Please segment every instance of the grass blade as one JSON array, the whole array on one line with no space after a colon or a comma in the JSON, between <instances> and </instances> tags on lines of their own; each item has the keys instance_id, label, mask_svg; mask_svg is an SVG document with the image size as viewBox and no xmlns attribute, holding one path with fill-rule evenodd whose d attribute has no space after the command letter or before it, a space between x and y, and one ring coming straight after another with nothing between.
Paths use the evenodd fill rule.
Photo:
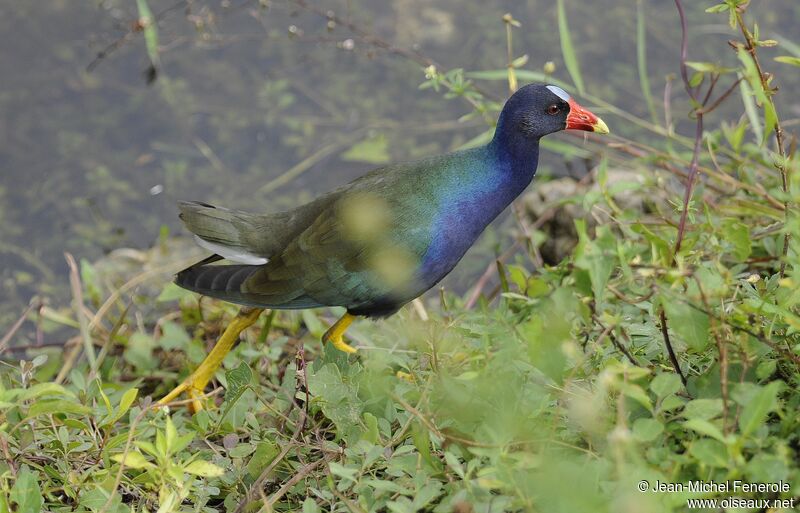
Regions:
<instances>
[{"instance_id":1,"label":"grass blade","mask_svg":"<svg viewBox=\"0 0 800 513\"><path fill-rule=\"evenodd\" d=\"M650 84L647 69L646 38L645 13L642 0L637 0L637 60L639 77L641 89L654 125L659 123L654 101L652 97Z\"/></svg>"},{"instance_id":2,"label":"grass blade","mask_svg":"<svg viewBox=\"0 0 800 513\"><path fill-rule=\"evenodd\" d=\"M88 320L83 309L83 291L78 268L73 256L66 252L64 255L70 270L69 278L73 299L73 306L80 328L81 339L83 343L83 349L92 368L96 363L96 357L89 327Z\"/></svg>"},{"instance_id":3,"label":"grass blade","mask_svg":"<svg viewBox=\"0 0 800 513\"><path fill-rule=\"evenodd\" d=\"M147 72L147 80L148 84L154 81L160 69L160 64L158 36L156 20L146 0L137 0L137 5L140 23L143 31L147 52L151 65Z\"/></svg>"},{"instance_id":4,"label":"grass blade","mask_svg":"<svg viewBox=\"0 0 800 513\"><path fill-rule=\"evenodd\" d=\"M557 5L557 10L558 24L562 53L566 67L580 95L584 93L584 85L578 61L573 46L565 12L563 0L558 0Z\"/></svg>"},{"instance_id":5,"label":"grass blade","mask_svg":"<svg viewBox=\"0 0 800 513\"><path fill-rule=\"evenodd\" d=\"M758 141L763 140L763 130L760 123L752 91L747 81L746 80L742 80L739 85L745 112L752 130Z\"/></svg>"}]
</instances>

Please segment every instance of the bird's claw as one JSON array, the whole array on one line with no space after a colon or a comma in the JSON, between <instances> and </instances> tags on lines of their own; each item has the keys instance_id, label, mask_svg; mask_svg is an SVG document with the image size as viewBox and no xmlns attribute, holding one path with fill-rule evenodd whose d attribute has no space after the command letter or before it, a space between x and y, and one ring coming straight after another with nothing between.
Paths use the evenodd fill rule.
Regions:
<instances>
[{"instance_id":1,"label":"bird's claw","mask_svg":"<svg viewBox=\"0 0 800 513\"><path fill-rule=\"evenodd\" d=\"M205 408L202 399L204 396L203 386L202 388L197 385L197 378L196 373L188 377L165 396L158 401L153 406L154 409L162 408L167 406L185 392L188 396L190 400L187 406L191 413L196 413Z\"/></svg>"},{"instance_id":2,"label":"bird's claw","mask_svg":"<svg viewBox=\"0 0 800 513\"><path fill-rule=\"evenodd\" d=\"M322 340L327 343L331 343L336 349L349 354L356 353L357 349L350 345L346 343L341 335L326 337Z\"/></svg>"}]
</instances>

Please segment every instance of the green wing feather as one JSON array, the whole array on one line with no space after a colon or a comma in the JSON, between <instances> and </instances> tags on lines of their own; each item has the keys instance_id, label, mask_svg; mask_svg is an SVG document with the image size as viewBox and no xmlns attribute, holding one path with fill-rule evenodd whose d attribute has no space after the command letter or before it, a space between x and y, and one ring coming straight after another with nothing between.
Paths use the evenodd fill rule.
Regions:
<instances>
[{"instance_id":1,"label":"green wing feather","mask_svg":"<svg viewBox=\"0 0 800 513\"><path fill-rule=\"evenodd\" d=\"M418 178L434 172L429 162L422 161L413 165L390 166L376 170L310 203L287 212L261 215L212 207L201 203L181 203L181 216L190 230L203 239L268 258L267 264L250 266L210 266L192 267L178 274L177 283L192 290L237 303L277 308L301 308L338 305L355 308L388 295L401 296L404 302L424 291L414 280L414 274L431 241L430 224L436 206L423 190L417 190ZM224 269L238 267L236 271Z\"/></svg>"}]
</instances>

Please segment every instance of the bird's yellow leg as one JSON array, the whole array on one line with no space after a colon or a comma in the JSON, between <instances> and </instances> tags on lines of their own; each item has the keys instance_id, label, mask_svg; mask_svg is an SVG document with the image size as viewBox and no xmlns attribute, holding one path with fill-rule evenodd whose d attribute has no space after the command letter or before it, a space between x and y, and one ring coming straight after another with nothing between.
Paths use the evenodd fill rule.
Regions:
<instances>
[{"instance_id":1,"label":"bird's yellow leg","mask_svg":"<svg viewBox=\"0 0 800 513\"><path fill-rule=\"evenodd\" d=\"M243 307L227 327L211 351L196 370L179 385L156 403L156 406L162 406L172 401L182 393L186 391L192 401L189 408L194 412L201 410L203 405L200 399L205 387L221 364L224 358L237 342L241 332L253 324L264 310L259 308L247 308Z\"/></svg>"},{"instance_id":2,"label":"bird's yellow leg","mask_svg":"<svg viewBox=\"0 0 800 513\"><path fill-rule=\"evenodd\" d=\"M326 331L322 338L323 343L332 343L335 348L346 353L354 353L358 350L344 342L343 335L355 318L354 316L346 312L337 322L332 325L330 329Z\"/></svg>"}]
</instances>

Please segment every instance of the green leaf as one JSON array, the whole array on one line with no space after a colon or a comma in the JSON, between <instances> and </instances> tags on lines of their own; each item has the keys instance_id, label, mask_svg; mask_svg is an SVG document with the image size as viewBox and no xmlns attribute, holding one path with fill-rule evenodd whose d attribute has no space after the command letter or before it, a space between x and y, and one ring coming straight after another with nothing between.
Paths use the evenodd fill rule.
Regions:
<instances>
[{"instance_id":1,"label":"green leaf","mask_svg":"<svg viewBox=\"0 0 800 513\"><path fill-rule=\"evenodd\" d=\"M689 453L705 465L720 468L727 468L729 465L727 449L724 444L716 440L704 438L692 441L689 449Z\"/></svg>"},{"instance_id":2,"label":"green leaf","mask_svg":"<svg viewBox=\"0 0 800 513\"><path fill-rule=\"evenodd\" d=\"M778 119L776 111L768 92L764 90L764 86L757 68L750 53L741 45L738 51L739 60L744 64L744 75L752 92L764 111L764 128L763 137L761 143L764 144L767 138L775 129Z\"/></svg>"},{"instance_id":3,"label":"green leaf","mask_svg":"<svg viewBox=\"0 0 800 513\"><path fill-rule=\"evenodd\" d=\"M758 392L752 395L747 403L743 407L739 419L739 426L742 434L747 435L751 434L760 426L764 423L769 413L777 408L777 396L778 392L783 385L783 381L773 381L767 385L759 388Z\"/></svg>"},{"instance_id":4,"label":"green leaf","mask_svg":"<svg viewBox=\"0 0 800 513\"><path fill-rule=\"evenodd\" d=\"M71 398L75 398L75 394L64 387L58 384L50 382L45 382L34 385L27 389L19 393L19 400L26 401L24 400L34 399L48 395L57 395Z\"/></svg>"},{"instance_id":5,"label":"green leaf","mask_svg":"<svg viewBox=\"0 0 800 513\"><path fill-rule=\"evenodd\" d=\"M726 3L721 3L706 9L705 12L710 13L718 13L728 11L729 7Z\"/></svg>"},{"instance_id":6,"label":"green leaf","mask_svg":"<svg viewBox=\"0 0 800 513\"><path fill-rule=\"evenodd\" d=\"M199 460L190 463L183 468L184 472L194 475L205 477L218 477L224 475L224 469L210 462Z\"/></svg>"},{"instance_id":7,"label":"green leaf","mask_svg":"<svg viewBox=\"0 0 800 513\"><path fill-rule=\"evenodd\" d=\"M243 458L251 454L255 451L256 447L254 445L247 443L239 444L228 451L228 455L232 458Z\"/></svg>"},{"instance_id":8,"label":"green leaf","mask_svg":"<svg viewBox=\"0 0 800 513\"><path fill-rule=\"evenodd\" d=\"M722 233L726 241L730 243L733 247L733 253L738 261L744 261L750 256L752 243L751 243L749 227L745 224L734 219L727 219L723 224L723 229Z\"/></svg>"},{"instance_id":9,"label":"green leaf","mask_svg":"<svg viewBox=\"0 0 800 513\"><path fill-rule=\"evenodd\" d=\"M138 394L138 389L134 388L131 388L124 393L117 408L112 415L107 416L100 424L103 427L111 425L115 423L125 415L135 400Z\"/></svg>"},{"instance_id":10,"label":"green leaf","mask_svg":"<svg viewBox=\"0 0 800 513\"><path fill-rule=\"evenodd\" d=\"M125 465L126 467L135 469L154 468L154 464L148 461L142 453L137 451L130 451L126 454L116 454L112 456L112 460Z\"/></svg>"},{"instance_id":11,"label":"green leaf","mask_svg":"<svg viewBox=\"0 0 800 513\"><path fill-rule=\"evenodd\" d=\"M718 427L706 420L694 418L683 422L684 426L699 433L713 438L723 443L725 442L725 438L722 432Z\"/></svg>"},{"instance_id":12,"label":"green leaf","mask_svg":"<svg viewBox=\"0 0 800 513\"><path fill-rule=\"evenodd\" d=\"M306 497L302 504L302 513L320 513L321 510L312 497Z\"/></svg>"},{"instance_id":13,"label":"green leaf","mask_svg":"<svg viewBox=\"0 0 800 513\"><path fill-rule=\"evenodd\" d=\"M90 297L92 301L100 302L101 294L100 282L98 278L97 272L90 262L87 260L82 258L80 261L80 269L81 281L87 293L87 296Z\"/></svg>"},{"instance_id":14,"label":"green leaf","mask_svg":"<svg viewBox=\"0 0 800 513\"><path fill-rule=\"evenodd\" d=\"M763 129L758 118L757 108L753 96L752 90L746 80L741 80L739 84L740 88L740 92L748 121L751 128L758 141L760 141L764 138Z\"/></svg>"},{"instance_id":15,"label":"green leaf","mask_svg":"<svg viewBox=\"0 0 800 513\"><path fill-rule=\"evenodd\" d=\"M577 57L575 53L566 17L564 5L564 0L557 0L557 11L558 25L562 54L567 69L580 95L584 93L584 85Z\"/></svg>"},{"instance_id":16,"label":"green leaf","mask_svg":"<svg viewBox=\"0 0 800 513\"><path fill-rule=\"evenodd\" d=\"M28 413L29 418L35 417L44 414L68 414L85 415L91 412L91 408L76 402L60 399L55 400L40 400L36 402L29 408Z\"/></svg>"},{"instance_id":17,"label":"green leaf","mask_svg":"<svg viewBox=\"0 0 800 513\"><path fill-rule=\"evenodd\" d=\"M160 64L158 46L158 35L156 25L156 20L152 13L146 0L137 0L137 6L139 14L140 22L143 27L144 36L148 55L152 65L157 68Z\"/></svg>"},{"instance_id":18,"label":"green leaf","mask_svg":"<svg viewBox=\"0 0 800 513\"><path fill-rule=\"evenodd\" d=\"M571 301L565 296L570 293L564 289L558 289L551 298L547 298L542 312L531 316L529 320L518 327L519 331L528 344L528 352L531 363L547 376L557 382L562 382L567 359L562 349L564 342L571 339L572 321L563 315L570 308L565 305Z\"/></svg>"},{"instance_id":19,"label":"green leaf","mask_svg":"<svg viewBox=\"0 0 800 513\"><path fill-rule=\"evenodd\" d=\"M187 333L184 327L172 321L167 321L162 324L161 329L162 334L158 341L159 346L166 350L179 349L185 349L191 341L191 337Z\"/></svg>"},{"instance_id":20,"label":"green leaf","mask_svg":"<svg viewBox=\"0 0 800 513\"><path fill-rule=\"evenodd\" d=\"M16 504L15 513L41 513L44 501L37 474L31 471L27 466L23 466L16 479L9 495L11 502Z\"/></svg>"},{"instance_id":21,"label":"green leaf","mask_svg":"<svg viewBox=\"0 0 800 513\"><path fill-rule=\"evenodd\" d=\"M128 362L141 371L147 371L155 369L159 362L151 355L156 346L155 340L150 336L141 332L136 332L131 335L128 340L127 346L123 353L123 358Z\"/></svg>"},{"instance_id":22,"label":"green leaf","mask_svg":"<svg viewBox=\"0 0 800 513\"><path fill-rule=\"evenodd\" d=\"M655 440L664 430L664 425L656 419L646 418L638 418L633 425L633 434L636 439L641 442L649 442Z\"/></svg>"},{"instance_id":23,"label":"green leaf","mask_svg":"<svg viewBox=\"0 0 800 513\"><path fill-rule=\"evenodd\" d=\"M668 325L671 330L679 335L682 340L692 349L697 352L702 351L708 343L709 339L709 319L707 315L679 299L671 299L665 297L662 302L664 306L668 321Z\"/></svg>"},{"instance_id":24,"label":"green leaf","mask_svg":"<svg viewBox=\"0 0 800 513\"><path fill-rule=\"evenodd\" d=\"M684 408L683 416L689 419L697 419L708 420L719 416L723 410L723 403L721 399L696 399L687 403Z\"/></svg>"},{"instance_id":25,"label":"green leaf","mask_svg":"<svg viewBox=\"0 0 800 513\"><path fill-rule=\"evenodd\" d=\"M252 372L248 365L243 361L234 369L227 371L225 374L227 384L227 388L225 394L225 401L238 397L250 383L252 378Z\"/></svg>"},{"instance_id":26,"label":"green leaf","mask_svg":"<svg viewBox=\"0 0 800 513\"><path fill-rule=\"evenodd\" d=\"M358 470L354 468L346 467L336 462L330 461L329 466L330 472L334 475L347 480L355 482Z\"/></svg>"},{"instance_id":27,"label":"green leaf","mask_svg":"<svg viewBox=\"0 0 800 513\"><path fill-rule=\"evenodd\" d=\"M274 443L270 441L262 441L257 444L256 449L253 455L246 466L247 472L250 477L254 479L258 477L265 467L266 468L280 452L280 448Z\"/></svg>"},{"instance_id":28,"label":"green leaf","mask_svg":"<svg viewBox=\"0 0 800 513\"><path fill-rule=\"evenodd\" d=\"M716 73L720 74L729 73L735 71L735 68L723 67L717 64L708 62L687 61L686 64L689 67L697 71L705 73Z\"/></svg>"},{"instance_id":29,"label":"green leaf","mask_svg":"<svg viewBox=\"0 0 800 513\"><path fill-rule=\"evenodd\" d=\"M308 383L309 389L325 416L334 422L341 436L347 438L352 437L356 439L360 438L361 432L359 425L362 417L363 403L359 398L357 386L353 381L353 373L358 372L361 366L345 367L346 379L338 365L334 363L328 363L316 372L308 374ZM340 356L341 352L333 350L340 354L334 356Z\"/></svg>"},{"instance_id":30,"label":"green leaf","mask_svg":"<svg viewBox=\"0 0 800 513\"><path fill-rule=\"evenodd\" d=\"M679 377L674 373L661 373L653 379L650 385L650 389L659 399L663 398L680 390L681 388L681 383Z\"/></svg>"},{"instance_id":31,"label":"green leaf","mask_svg":"<svg viewBox=\"0 0 800 513\"><path fill-rule=\"evenodd\" d=\"M101 486L95 486L89 489L84 489L79 496L79 504L84 507L96 513L102 512L111 495L110 491L106 490ZM104 510L110 512L120 511L121 498L119 494L115 494L114 499L112 499L111 508Z\"/></svg>"},{"instance_id":32,"label":"green leaf","mask_svg":"<svg viewBox=\"0 0 800 513\"><path fill-rule=\"evenodd\" d=\"M523 66L528 62L529 58L530 57L526 54L521 56L514 59L511 64L515 69L517 69Z\"/></svg>"},{"instance_id":33,"label":"green leaf","mask_svg":"<svg viewBox=\"0 0 800 513\"><path fill-rule=\"evenodd\" d=\"M608 226L598 226L596 230L596 236L594 240L589 239L586 229L586 222L582 219L574 219L579 238L579 244L575 251L575 266L588 272L592 287L592 291L596 301L601 301L605 294L605 287L617 262L616 245L616 239Z\"/></svg>"},{"instance_id":34,"label":"green leaf","mask_svg":"<svg viewBox=\"0 0 800 513\"><path fill-rule=\"evenodd\" d=\"M676 395L667 395L662 401L660 405L660 411L668 411L676 409L684 406L685 402L682 398Z\"/></svg>"},{"instance_id":35,"label":"green leaf","mask_svg":"<svg viewBox=\"0 0 800 513\"><path fill-rule=\"evenodd\" d=\"M624 395L636 401L646 408L648 411L653 412L653 407L650 398L644 390L638 385L629 382L621 381L617 385Z\"/></svg>"},{"instance_id":36,"label":"green leaf","mask_svg":"<svg viewBox=\"0 0 800 513\"><path fill-rule=\"evenodd\" d=\"M174 424L171 417L167 415L165 423L164 440L163 450L166 455L172 454L177 452L174 448L178 439L178 434L177 429Z\"/></svg>"},{"instance_id":37,"label":"green leaf","mask_svg":"<svg viewBox=\"0 0 800 513\"><path fill-rule=\"evenodd\" d=\"M378 421L376 417L368 412L364 412L363 419L365 424L367 428L362 435L362 439L370 442L373 444L377 444L379 441L379 436Z\"/></svg>"},{"instance_id":38,"label":"green leaf","mask_svg":"<svg viewBox=\"0 0 800 513\"><path fill-rule=\"evenodd\" d=\"M779 56L774 58L774 60L778 62L800 67L800 58L791 56Z\"/></svg>"},{"instance_id":39,"label":"green leaf","mask_svg":"<svg viewBox=\"0 0 800 513\"><path fill-rule=\"evenodd\" d=\"M183 289L173 282L166 284L159 295L156 299L157 302L166 302L179 300L185 297L192 297L193 293L187 289Z\"/></svg>"},{"instance_id":40,"label":"green leaf","mask_svg":"<svg viewBox=\"0 0 800 513\"><path fill-rule=\"evenodd\" d=\"M765 359L760 361L756 369L756 376L759 380L763 380L771 376L775 371L777 367L777 361L773 359Z\"/></svg>"}]
</instances>

